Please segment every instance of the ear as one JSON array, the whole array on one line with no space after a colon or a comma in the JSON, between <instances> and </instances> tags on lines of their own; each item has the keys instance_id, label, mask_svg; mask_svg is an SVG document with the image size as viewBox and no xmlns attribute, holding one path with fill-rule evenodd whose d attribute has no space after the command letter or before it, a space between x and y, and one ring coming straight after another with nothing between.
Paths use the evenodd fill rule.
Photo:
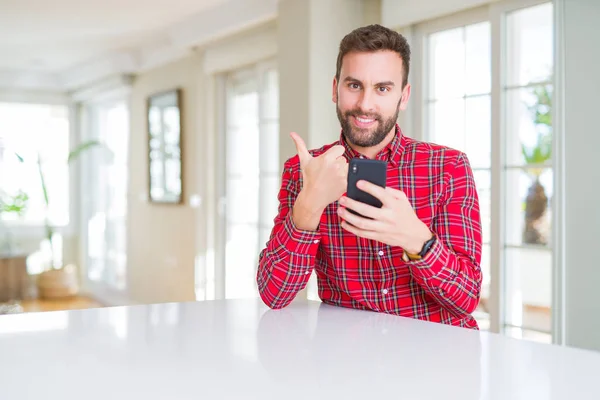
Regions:
<instances>
[{"instance_id":1,"label":"ear","mask_svg":"<svg viewBox=\"0 0 600 400\"><path fill-rule=\"evenodd\" d=\"M335 76L334 76L333 80L332 91L332 101L337 104L338 98L337 92L338 86L337 80Z\"/></svg>"},{"instance_id":2,"label":"ear","mask_svg":"<svg viewBox=\"0 0 600 400\"><path fill-rule=\"evenodd\" d=\"M411 87L409 83L407 83L407 84L403 90L401 100L399 105L399 109L403 111L406 110L410 96L411 92Z\"/></svg>"}]
</instances>

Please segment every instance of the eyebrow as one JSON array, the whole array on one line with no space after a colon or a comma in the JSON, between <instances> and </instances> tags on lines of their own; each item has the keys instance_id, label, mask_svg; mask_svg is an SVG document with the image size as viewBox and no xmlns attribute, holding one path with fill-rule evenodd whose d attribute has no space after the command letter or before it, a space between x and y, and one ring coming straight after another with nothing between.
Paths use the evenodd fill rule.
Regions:
<instances>
[{"instance_id":1,"label":"eyebrow","mask_svg":"<svg viewBox=\"0 0 600 400\"><path fill-rule=\"evenodd\" d=\"M395 83L392 81L382 81L384 82L379 82L374 85L375 86L395 86ZM361 83L361 84L363 83L359 80L350 76L349 76L344 79L344 82L354 82Z\"/></svg>"}]
</instances>

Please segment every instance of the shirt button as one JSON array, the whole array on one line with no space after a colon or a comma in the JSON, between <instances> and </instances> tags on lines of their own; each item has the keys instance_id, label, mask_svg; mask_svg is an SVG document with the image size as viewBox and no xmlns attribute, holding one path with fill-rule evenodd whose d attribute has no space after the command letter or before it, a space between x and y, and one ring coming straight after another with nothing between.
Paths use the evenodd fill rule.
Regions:
<instances>
[{"instance_id":1,"label":"shirt button","mask_svg":"<svg viewBox=\"0 0 600 400\"><path fill-rule=\"evenodd\" d=\"M385 253L381 250L378 252L379 256L383 256L384 254Z\"/></svg>"},{"instance_id":2,"label":"shirt button","mask_svg":"<svg viewBox=\"0 0 600 400\"><path fill-rule=\"evenodd\" d=\"M387 289L383 289L382 292L385 296L388 292L388 290Z\"/></svg>"},{"instance_id":3,"label":"shirt button","mask_svg":"<svg viewBox=\"0 0 600 400\"><path fill-rule=\"evenodd\" d=\"M305 271L305 275L310 273L310 271Z\"/></svg>"},{"instance_id":4,"label":"shirt button","mask_svg":"<svg viewBox=\"0 0 600 400\"><path fill-rule=\"evenodd\" d=\"M320 243L319 242L318 238L317 240L316 238L313 243L316 244Z\"/></svg>"}]
</instances>

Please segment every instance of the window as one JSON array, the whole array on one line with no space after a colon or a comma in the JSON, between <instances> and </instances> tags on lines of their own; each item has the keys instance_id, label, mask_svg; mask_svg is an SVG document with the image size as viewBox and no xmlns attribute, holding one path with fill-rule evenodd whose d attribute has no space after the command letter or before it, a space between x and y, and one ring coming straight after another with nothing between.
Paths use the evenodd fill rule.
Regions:
<instances>
[{"instance_id":1,"label":"window","mask_svg":"<svg viewBox=\"0 0 600 400\"><path fill-rule=\"evenodd\" d=\"M492 329L513 336L547 342L551 340L552 252L551 204L553 181L551 156L552 140L552 121L553 19L552 3L533 2L515 8L514 3L504 2L418 26L416 46L423 56L423 98L423 131L425 139L464 151L471 162L479 194L482 219L483 239L482 269L483 275L482 299L475 315L482 329Z\"/></svg>"},{"instance_id":2,"label":"window","mask_svg":"<svg viewBox=\"0 0 600 400\"><path fill-rule=\"evenodd\" d=\"M278 74L274 66L260 65L256 67L228 74L225 78L226 82L225 133L225 188L224 205L225 247L224 252L225 274L225 298L257 297L258 293L256 286L256 271L259 253L268 240L278 208L277 194L279 189L279 123Z\"/></svg>"},{"instance_id":3,"label":"window","mask_svg":"<svg viewBox=\"0 0 600 400\"><path fill-rule=\"evenodd\" d=\"M28 206L21 218L13 213L1 213L0 218L7 223L21 223L29 225L42 225L47 217L52 226L65 226L69 224L69 171L67 160L70 142L69 108L63 105L0 103L0 198L12 197L23 191L29 198ZM38 167L38 159L41 165L48 193L49 207L47 212ZM22 163L15 154L22 156Z\"/></svg>"},{"instance_id":4,"label":"window","mask_svg":"<svg viewBox=\"0 0 600 400\"><path fill-rule=\"evenodd\" d=\"M490 278L491 170L491 28L488 21L459 27L431 34L428 38L428 88L424 99L427 118L426 128L429 141L453 147L466 153L472 167L480 199L483 236L482 270L484 279L482 287L482 299L476 317L482 329L490 326L486 304L489 296Z\"/></svg>"},{"instance_id":5,"label":"window","mask_svg":"<svg viewBox=\"0 0 600 400\"><path fill-rule=\"evenodd\" d=\"M504 120L503 143L506 149L503 164L503 171L505 182L505 200L503 212L505 224L503 246L504 250L505 294L505 325L509 334L518 337L534 337L550 342L551 324L550 316L552 279L551 206L553 180L551 151L552 147L552 130L553 18L552 3L547 3L511 12L506 15L506 79L502 84L503 103L506 111Z\"/></svg>"},{"instance_id":6,"label":"window","mask_svg":"<svg viewBox=\"0 0 600 400\"><path fill-rule=\"evenodd\" d=\"M113 102L115 103L89 105L86 110L89 121L85 130L87 138L101 142L109 151L94 149L86 158L83 181L86 186L83 195L86 265L86 273L88 281L121 291L126 288L126 236L129 124L129 112L126 102Z\"/></svg>"}]
</instances>

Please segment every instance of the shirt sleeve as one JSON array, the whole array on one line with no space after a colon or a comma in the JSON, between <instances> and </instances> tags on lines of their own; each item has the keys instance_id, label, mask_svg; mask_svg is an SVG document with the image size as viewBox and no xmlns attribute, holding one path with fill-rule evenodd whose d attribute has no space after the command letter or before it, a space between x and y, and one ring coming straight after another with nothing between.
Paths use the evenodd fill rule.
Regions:
<instances>
[{"instance_id":1,"label":"shirt sleeve","mask_svg":"<svg viewBox=\"0 0 600 400\"><path fill-rule=\"evenodd\" d=\"M434 220L432 230L438 236L436 241L422 260L410 261L408 264L414 279L445 309L460 318L464 318L476 309L480 298L482 277L480 264L481 260L482 242L481 224L479 202L473 174L467 156L460 152L451 171L438 216Z\"/></svg>"},{"instance_id":2,"label":"shirt sleeve","mask_svg":"<svg viewBox=\"0 0 600 400\"><path fill-rule=\"evenodd\" d=\"M305 288L313 271L320 242L320 231L307 231L298 229L295 225L292 218L292 209L300 189L299 171L294 173L293 162L296 157L289 160L284 167L281 186L278 197L279 203L278 211L269 240L259 255L259 262L257 272L257 284L260 297L267 306L275 309L285 307L294 299L298 292Z\"/></svg>"}]
</instances>

